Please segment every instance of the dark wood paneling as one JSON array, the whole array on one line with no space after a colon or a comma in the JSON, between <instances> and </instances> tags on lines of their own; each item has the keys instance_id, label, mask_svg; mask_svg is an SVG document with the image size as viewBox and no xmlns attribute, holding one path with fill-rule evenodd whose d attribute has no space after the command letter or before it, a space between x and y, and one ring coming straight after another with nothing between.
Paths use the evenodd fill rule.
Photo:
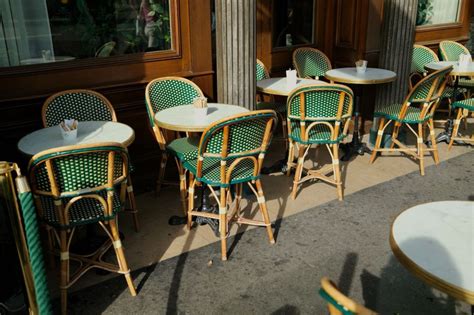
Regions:
<instances>
[{"instance_id":1,"label":"dark wood paneling","mask_svg":"<svg viewBox=\"0 0 474 315\"><path fill-rule=\"evenodd\" d=\"M41 128L41 108L46 97L55 92L73 88L91 88L103 94L112 102L116 111L118 120L132 127L136 133L135 141L129 148L134 168L134 185L140 190L153 187L160 155L157 144L150 131L144 100L144 90L147 83L157 77L173 75L190 78L199 85L210 99L215 98L212 82L213 73L211 56L210 0L195 1L191 0L178 0L179 16L176 21L179 25L179 39L177 53L166 56L160 60L143 55L142 61L136 55L128 62L111 63L87 65L88 63L76 65L72 68L56 67L49 69L31 67L28 71L0 71L0 144L2 148L0 160L17 161L25 166L27 158L21 155L16 148L18 140L26 134ZM169 163L172 169L174 163Z\"/></svg>"}]
</instances>

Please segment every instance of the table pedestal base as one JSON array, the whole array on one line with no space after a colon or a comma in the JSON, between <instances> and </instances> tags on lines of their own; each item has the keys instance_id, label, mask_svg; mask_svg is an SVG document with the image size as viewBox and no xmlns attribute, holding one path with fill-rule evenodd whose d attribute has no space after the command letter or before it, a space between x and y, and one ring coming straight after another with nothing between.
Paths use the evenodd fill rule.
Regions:
<instances>
[{"instance_id":1,"label":"table pedestal base","mask_svg":"<svg viewBox=\"0 0 474 315\"><path fill-rule=\"evenodd\" d=\"M218 207L209 204L209 200L208 195L204 193L205 189L205 185L202 185L199 191L201 198L201 206L195 209L198 211L212 213L218 213ZM210 226L216 236L220 238L219 225L219 221L215 219L204 217L197 217L193 217L193 221L200 225L204 225L206 224ZM187 223L187 216L170 216L168 223L170 225L182 225Z\"/></svg>"}]
</instances>

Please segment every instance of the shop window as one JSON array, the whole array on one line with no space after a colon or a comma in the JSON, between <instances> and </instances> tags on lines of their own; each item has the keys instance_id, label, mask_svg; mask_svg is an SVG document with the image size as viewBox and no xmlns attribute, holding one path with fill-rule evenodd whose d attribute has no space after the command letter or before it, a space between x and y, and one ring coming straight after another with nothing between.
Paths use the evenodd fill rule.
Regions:
<instances>
[{"instance_id":1,"label":"shop window","mask_svg":"<svg viewBox=\"0 0 474 315\"><path fill-rule=\"evenodd\" d=\"M0 2L1 17L0 30L0 67L64 62L81 59L99 58L148 52L154 52L172 50L174 45L172 23L174 4L175 0L5 0Z\"/></svg>"},{"instance_id":2,"label":"shop window","mask_svg":"<svg viewBox=\"0 0 474 315\"><path fill-rule=\"evenodd\" d=\"M315 0L273 0L272 5L272 12L273 28L272 33L273 47L287 47L292 46L314 44L314 24Z\"/></svg>"},{"instance_id":3,"label":"shop window","mask_svg":"<svg viewBox=\"0 0 474 315\"><path fill-rule=\"evenodd\" d=\"M418 26L429 26L433 25L455 23L459 21L461 4L462 4L462 0L418 0L418 6L416 24Z\"/></svg>"}]
</instances>

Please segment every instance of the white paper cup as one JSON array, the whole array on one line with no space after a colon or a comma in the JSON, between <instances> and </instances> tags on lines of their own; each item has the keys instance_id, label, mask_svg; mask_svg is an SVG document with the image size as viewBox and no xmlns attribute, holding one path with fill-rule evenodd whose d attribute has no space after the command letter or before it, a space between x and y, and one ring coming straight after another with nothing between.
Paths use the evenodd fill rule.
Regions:
<instances>
[{"instance_id":1,"label":"white paper cup","mask_svg":"<svg viewBox=\"0 0 474 315\"><path fill-rule=\"evenodd\" d=\"M197 121L201 121L205 120L207 115L208 109L208 107L203 107L205 108L194 108L194 116Z\"/></svg>"},{"instance_id":2,"label":"white paper cup","mask_svg":"<svg viewBox=\"0 0 474 315\"><path fill-rule=\"evenodd\" d=\"M60 126L59 126L64 143L68 144L72 144L76 143L77 137L77 128L73 130L67 131L66 131Z\"/></svg>"},{"instance_id":3,"label":"white paper cup","mask_svg":"<svg viewBox=\"0 0 474 315\"><path fill-rule=\"evenodd\" d=\"M365 73L367 68L367 63L369 63L365 60L363 60L362 63L362 65L356 65L356 69L357 73L361 73L359 74Z\"/></svg>"}]
</instances>

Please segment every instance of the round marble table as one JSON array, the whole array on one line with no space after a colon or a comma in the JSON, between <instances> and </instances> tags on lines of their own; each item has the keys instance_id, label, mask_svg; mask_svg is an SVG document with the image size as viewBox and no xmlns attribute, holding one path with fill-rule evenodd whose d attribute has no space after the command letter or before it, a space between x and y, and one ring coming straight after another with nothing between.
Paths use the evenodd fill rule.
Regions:
<instances>
[{"instance_id":1,"label":"round marble table","mask_svg":"<svg viewBox=\"0 0 474 315\"><path fill-rule=\"evenodd\" d=\"M78 125L77 140L72 143L67 143L63 140L59 126L53 126L35 131L23 137L18 143L18 149L25 154L32 156L44 150L70 145L76 145L97 143L106 142L118 142L128 147L134 140L134 130L129 126L119 122L101 121L80 121Z\"/></svg>"},{"instance_id":2,"label":"round marble table","mask_svg":"<svg viewBox=\"0 0 474 315\"><path fill-rule=\"evenodd\" d=\"M393 252L402 265L425 282L441 291L446 293L457 299L462 300L472 305L474 304L474 202L468 201L442 201L418 205L408 209L397 216L391 227L390 244Z\"/></svg>"},{"instance_id":3,"label":"round marble table","mask_svg":"<svg viewBox=\"0 0 474 315\"><path fill-rule=\"evenodd\" d=\"M395 72L389 70L376 68L367 68L365 73L358 73L355 67L348 67L346 68L341 68L329 70L325 73L325 77L333 82L344 83L354 85L368 85L388 83L396 80L397 76ZM360 98L362 93L362 89L358 89L358 92L354 91L356 95L354 114L355 121L354 122L354 128L353 137L351 143L343 148L345 153L341 160L348 161L355 153L362 155L367 152L370 153L370 151L365 144L360 141L359 134L359 130Z\"/></svg>"},{"instance_id":4,"label":"round marble table","mask_svg":"<svg viewBox=\"0 0 474 315\"><path fill-rule=\"evenodd\" d=\"M227 117L242 113L248 112L249 110L240 106L216 103L208 103L208 112L204 119L197 114L193 105L183 105L170 108L157 112L154 118L157 125L162 128L175 131L190 132L203 132L210 124Z\"/></svg>"},{"instance_id":5,"label":"round marble table","mask_svg":"<svg viewBox=\"0 0 474 315\"><path fill-rule=\"evenodd\" d=\"M288 96L292 90L303 85L312 84L327 84L326 82L318 80L297 78L297 82L296 85L288 85L285 76L280 78L271 78L260 80L256 82L257 91L267 94L273 95L284 96Z\"/></svg>"},{"instance_id":6,"label":"round marble table","mask_svg":"<svg viewBox=\"0 0 474 315\"><path fill-rule=\"evenodd\" d=\"M447 67L452 65L453 69L450 74L454 76L474 76L474 62L468 63L470 64L465 67L459 67L458 62L456 61L441 61L437 62L432 62L425 65L425 69L433 71L439 70Z\"/></svg>"}]
</instances>

